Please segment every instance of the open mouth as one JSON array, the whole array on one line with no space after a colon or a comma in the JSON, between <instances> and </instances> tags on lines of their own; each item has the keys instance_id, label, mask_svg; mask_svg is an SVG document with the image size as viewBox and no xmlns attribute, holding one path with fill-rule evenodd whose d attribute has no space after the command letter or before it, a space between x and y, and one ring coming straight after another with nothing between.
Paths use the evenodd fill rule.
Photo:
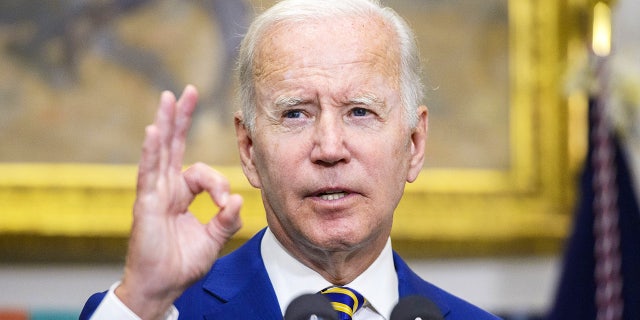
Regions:
<instances>
[{"instance_id":1,"label":"open mouth","mask_svg":"<svg viewBox=\"0 0 640 320\"><path fill-rule=\"evenodd\" d=\"M331 201L333 200L337 200L343 198L347 195L347 193L343 191L334 191L330 192L327 192L319 194L319 197L323 200Z\"/></svg>"}]
</instances>

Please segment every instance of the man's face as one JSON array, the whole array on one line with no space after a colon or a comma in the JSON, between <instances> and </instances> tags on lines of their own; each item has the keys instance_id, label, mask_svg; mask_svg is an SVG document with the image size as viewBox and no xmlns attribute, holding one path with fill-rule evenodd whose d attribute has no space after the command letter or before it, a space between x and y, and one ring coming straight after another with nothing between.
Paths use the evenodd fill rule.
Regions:
<instances>
[{"instance_id":1,"label":"man's face","mask_svg":"<svg viewBox=\"0 0 640 320\"><path fill-rule=\"evenodd\" d=\"M258 47L254 71L257 103L255 129L251 135L239 124L239 142L244 169L252 185L261 189L270 228L283 244L333 251L349 251L373 243L385 243L391 229L393 213L403 193L405 182L414 180L422 166L426 128L426 108L421 108L418 129L409 129L400 98L398 58L392 34L378 19L347 19L341 18L301 24L283 23L270 29Z\"/></svg>"}]
</instances>

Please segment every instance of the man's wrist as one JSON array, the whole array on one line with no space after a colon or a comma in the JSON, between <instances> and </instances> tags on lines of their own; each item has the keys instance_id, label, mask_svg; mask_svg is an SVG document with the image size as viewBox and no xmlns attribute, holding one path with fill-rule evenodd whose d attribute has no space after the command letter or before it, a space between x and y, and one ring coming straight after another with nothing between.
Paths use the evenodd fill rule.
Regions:
<instances>
[{"instance_id":1,"label":"man's wrist","mask_svg":"<svg viewBox=\"0 0 640 320\"><path fill-rule=\"evenodd\" d=\"M148 299L141 295L135 294L122 285L122 282L118 282L113 285L108 294L111 294L113 299L120 305L120 308L125 309L136 317L132 318L127 317L127 319L157 319L170 320L178 318L178 311L172 303L174 300L166 299L158 300Z\"/></svg>"}]
</instances>

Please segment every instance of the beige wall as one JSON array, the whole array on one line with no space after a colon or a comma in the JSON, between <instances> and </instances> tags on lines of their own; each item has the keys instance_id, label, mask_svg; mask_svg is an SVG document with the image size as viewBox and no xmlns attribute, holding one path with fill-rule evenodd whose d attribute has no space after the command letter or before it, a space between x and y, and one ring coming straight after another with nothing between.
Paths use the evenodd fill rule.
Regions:
<instances>
[{"instance_id":1,"label":"beige wall","mask_svg":"<svg viewBox=\"0 0 640 320\"><path fill-rule=\"evenodd\" d=\"M558 260L554 258L543 258L470 259L436 260L415 260L409 261L410 266L423 278L471 302L494 312L529 312L540 313L547 309L553 296L555 282L558 272ZM79 310L90 294L108 289L121 275L121 265L0 265L0 310L10 308L69 310Z\"/></svg>"}]
</instances>

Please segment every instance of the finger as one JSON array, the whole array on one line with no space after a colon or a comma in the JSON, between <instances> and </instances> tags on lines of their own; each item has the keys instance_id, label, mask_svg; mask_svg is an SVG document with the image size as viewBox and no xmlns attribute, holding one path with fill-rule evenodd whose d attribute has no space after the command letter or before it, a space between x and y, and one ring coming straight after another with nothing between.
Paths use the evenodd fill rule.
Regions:
<instances>
[{"instance_id":1,"label":"finger","mask_svg":"<svg viewBox=\"0 0 640 320\"><path fill-rule=\"evenodd\" d=\"M203 163L196 163L183 172L183 177L192 195L195 195L205 191L210 195L215 204L219 207L224 207L227 203L230 189L228 180L221 174L210 167Z\"/></svg>"},{"instance_id":2,"label":"finger","mask_svg":"<svg viewBox=\"0 0 640 320\"><path fill-rule=\"evenodd\" d=\"M156 125L148 125L145 130L146 133L142 148L142 153L138 168L137 191L139 195L150 192L154 190L158 175L159 155L159 134Z\"/></svg>"},{"instance_id":3,"label":"finger","mask_svg":"<svg viewBox=\"0 0 640 320\"><path fill-rule=\"evenodd\" d=\"M174 124L174 129L171 142L170 167L177 172L182 171L182 167L187 135L191 123L192 115L198 99L198 94L196 88L191 85L187 85L176 105Z\"/></svg>"},{"instance_id":4,"label":"finger","mask_svg":"<svg viewBox=\"0 0 640 320\"><path fill-rule=\"evenodd\" d=\"M235 194L229 196L226 206L222 207L218 214L209 221L206 226L209 235L219 244L220 248L241 228L242 224L239 213L243 202L242 196Z\"/></svg>"},{"instance_id":5,"label":"finger","mask_svg":"<svg viewBox=\"0 0 640 320\"><path fill-rule=\"evenodd\" d=\"M174 131L175 107L176 104L175 97L170 91L164 91L161 95L159 106L154 124L157 128L159 136L159 155L158 168L159 172L166 172L166 170L169 165L172 139Z\"/></svg>"}]
</instances>

